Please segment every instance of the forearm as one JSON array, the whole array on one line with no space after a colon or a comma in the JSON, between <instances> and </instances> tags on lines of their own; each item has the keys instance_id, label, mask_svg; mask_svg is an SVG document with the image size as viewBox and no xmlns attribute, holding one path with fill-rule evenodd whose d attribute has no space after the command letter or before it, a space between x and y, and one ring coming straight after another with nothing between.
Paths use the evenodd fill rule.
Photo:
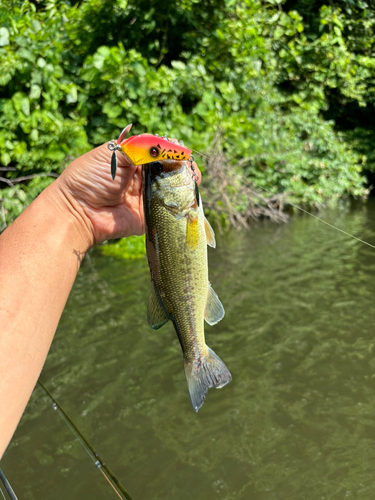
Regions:
<instances>
[{"instance_id":1,"label":"forearm","mask_svg":"<svg viewBox=\"0 0 375 500\"><path fill-rule=\"evenodd\" d=\"M0 237L0 374L0 459L17 425L41 371L61 315L84 255L90 245L88 234L79 214L70 209L68 200L60 196L57 181L39 196L28 208Z\"/></svg>"}]
</instances>

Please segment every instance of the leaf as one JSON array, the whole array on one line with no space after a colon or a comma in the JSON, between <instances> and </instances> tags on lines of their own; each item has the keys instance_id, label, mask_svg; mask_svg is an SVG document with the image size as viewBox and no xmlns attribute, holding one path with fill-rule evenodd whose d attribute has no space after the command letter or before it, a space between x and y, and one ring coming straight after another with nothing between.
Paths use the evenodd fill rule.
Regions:
<instances>
[{"instance_id":1,"label":"leaf","mask_svg":"<svg viewBox=\"0 0 375 500\"><path fill-rule=\"evenodd\" d=\"M34 128L34 129L31 130L30 137L32 141L37 141L39 137L39 135L38 130Z\"/></svg>"},{"instance_id":2,"label":"leaf","mask_svg":"<svg viewBox=\"0 0 375 500\"><path fill-rule=\"evenodd\" d=\"M97 53L104 58L106 58L110 55L110 51L109 47L105 46L102 46L98 48Z\"/></svg>"},{"instance_id":3,"label":"leaf","mask_svg":"<svg viewBox=\"0 0 375 500\"><path fill-rule=\"evenodd\" d=\"M34 63L36 58L36 57L33 53L33 52L25 48L22 48L18 50L18 56L29 61L29 62Z\"/></svg>"},{"instance_id":4,"label":"leaf","mask_svg":"<svg viewBox=\"0 0 375 500\"><path fill-rule=\"evenodd\" d=\"M30 106L29 99L26 97L22 99L21 104L21 109L25 116L29 116L30 114Z\"/></svg>"},{"instance_id":5,"label":"leaf","mask_svg":"<svg viewBox=\"0 0 375 500\"><path fill-rule=\"evenodd\" d=\"M46 62L44 58L40 57L39 57L37 61L37 63L38 67L43 68L46 66Z\"/></svg>"},{"instance_id":6,"label":"leaf","mask_svg":"<svg viewBox=\"0 0 375 500\"><path fill-rule=\"evenodd\" d=\"M185 70L186 66L184 62L180 61L171 61L171 64L174 69Z\"/></svg>"},{"instance_id":7,"label":"leaf","mask_svg":"<svg viewBox=\"0 0 375 500\"><path fill-rule=\"evenodd\" d=\"M11 158L9 154L7 152L3 152L1 155L1 163L5 166L6 166L11 162Z\"/></svg>"},{"instance_id":8,"label":"leaf","mask_svg":"<svg viewBox=\"0 0 375 500\"><path fill-rule=\"evenodd\" d=\"M94 78L98 73L98 69L95 67L90 67L82 70L81 74L81 78L86 81L92 81Z\"/></svg>"},{"instance_id":9,"label":"leaf","mask_svg":"<svg viewBox=\"0 0 375 500\"><path fill-rule=\"evenodd\" d=\"M133 65L133 66L139 76L144 77L146 74L146 70L142 64L138 63L137 63Z\"/></svg>"},{"instance_id":10,"label":"leaf","mask_svg":"<svg viewBox=\"0 0 375 500\"><path fill-rule=\"evenodd\" d=\"M31 24L35 33L38 33L42 28L41 24L40 23L37 19L32 19L31 22Z\"/></svg>"},{"instance_id":11,"label":"leaf","mask_svg":"<svg viewBox=\"0 0 375 500\"><path fill-rule=\"evenodd\" d=\"M67 95L66 97L66 101L68 104L77 102L77 87L73 86L70 91Z\"/></svg>"},{"instance_id":12,"label":"leaf","mask_svg":"<svg viewBox=\"0 0 375 500\"><path fill-rule=\"evenodd\" d=\"M120 105L116 105L112 103L108 102L103 106L103 112L110 118L115 118L119 116L122 113L123 109Z\"/></svg>"},{"instance_id":13,"label":"leaf","mask_svg":"<svg viewBox=\"0 0 375 500\"><path fill-rule=\"evenodd\" d=\"M46 153L46 157L52 160L56 161L60 161L64 160L65 156L65 154L61 149L58 144L52 144L48 149Z\"/></svg>"},{"instance_id":14,"label":"leaf","mask_svg":"<svg viewBox=\"0 0 375 500\"><path fill-rule=\"evenodd\" d=\"M94 67L98 69L100 72L103 68L103 64L104 64L105 57L98 53L95 53L93 57L93 63Z\"/></svg>"},{"instance_id":15,"label":"leaf","mask_svg":"<svg viewBox=\"0 0 375 500\"><path fill-rule=\"evenodd\" d=\"M35 84L34 83L31 87L29 95L30 100L31 99L39 99L39 98L41 94L41 89L39 85Z\"/></svg>"},{"instance_id":16,"label":"leaf","mask_svg":"<svg viewBox=\"0 0 375 500\"><path fill-rule=\"evenodd\" d=\"M0 46L5 46L9 45L9 32L7 28L5 27L1 27L0 30Z\"/></svg>"}]
</instances>

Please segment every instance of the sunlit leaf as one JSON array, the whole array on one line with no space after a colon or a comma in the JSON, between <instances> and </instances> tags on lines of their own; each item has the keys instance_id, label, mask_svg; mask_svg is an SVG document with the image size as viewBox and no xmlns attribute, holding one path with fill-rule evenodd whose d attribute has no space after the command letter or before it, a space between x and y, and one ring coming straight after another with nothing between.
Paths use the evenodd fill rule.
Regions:
<instances>
[{"instance_id":1,"label":"sunlit leaf","mask_svg":"<svg viewBox=\"0 0 375 500\"><path fill-rule=\"evenodd\" d=\"M9 43L9 32L7 28L3 27L1 27L0 30L0 47L3 46L7 46Z\"/></svg>"}]
</instances>

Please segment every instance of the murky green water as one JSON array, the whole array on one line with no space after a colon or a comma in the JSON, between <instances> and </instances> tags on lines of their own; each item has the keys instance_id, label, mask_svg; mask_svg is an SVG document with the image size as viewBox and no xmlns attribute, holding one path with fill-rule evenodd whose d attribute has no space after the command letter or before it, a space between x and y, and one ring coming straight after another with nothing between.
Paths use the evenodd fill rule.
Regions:
<instances>
[{"instance_id":1,"label":"murky green water","mask_svg":"<svg viewBox=\"0 0 375 500\"><path fill-rule=\"evenodd\" d=\"M149 277L146 261L120 261L92 253L90 260L85 260L62 319L41 378L125 486L135 500L157 499L186 500L242 499L263 500L373 499L375 494L375 251L334 231L310 217L302 215L283 227L264 222L246 234L234 232L218 238L218 249L209 252L211 281L226 309L224 321L213 327L206 326L207 343L220 355L231 371L234 379L225 389L209 391L205 404L197 415L192 411L186 387L179 343L170 324L155 332L145 322ZM21 500L117 498L40 389L36 388L22 421L1 465ZM375 244L375 204L322 212L322 216L330 222Z\"/></svg>"}]
</instances>

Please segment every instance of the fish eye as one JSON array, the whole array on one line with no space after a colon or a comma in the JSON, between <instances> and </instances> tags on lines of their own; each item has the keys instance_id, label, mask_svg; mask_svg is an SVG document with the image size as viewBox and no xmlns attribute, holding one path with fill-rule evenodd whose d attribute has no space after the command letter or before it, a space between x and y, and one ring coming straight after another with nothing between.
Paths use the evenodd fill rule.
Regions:
<instances>
[{"instance_id":1,"label":"fish eye","mask_svg":"<svg viewBox=\"0 0 375 500\"><path fill-rule=\"evenodd\" d=\"M156 161L152 163L151 162L151 167L154 172L160 172L162 170L163 166L163 165L160 161Z\"/></svg>"},{"instance_id":2,"label":"fish eye","mask_svg":"<svg viewBox=\"0 0 375 500\"><path fill-rule=\"evenodd\" d=\"M158 155L158 151L156 147L152 147L150 150L150 155L153 157L157 157Z\"/></svg>"}]
</instances>

